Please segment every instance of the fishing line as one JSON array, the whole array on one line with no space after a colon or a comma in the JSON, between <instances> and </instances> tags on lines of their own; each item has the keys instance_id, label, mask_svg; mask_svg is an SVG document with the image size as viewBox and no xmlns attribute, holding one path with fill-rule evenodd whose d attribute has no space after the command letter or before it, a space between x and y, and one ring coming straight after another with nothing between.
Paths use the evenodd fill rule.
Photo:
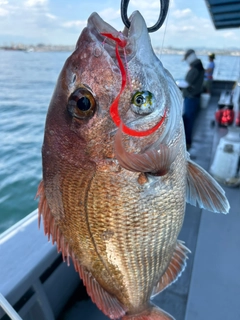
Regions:
<instances>
[{"instance_id":1,"label":"fishing line","mask_svg":"<svg viewBox=\"0 0 240 320\"><path fill-rule=\"evenodd\" d=\"M132 91L132 85L128 66L127 56L126 52L125 47L123 49L125 62L127 77L130 90Z\"/></svg>"},{"instance_id":2,"label":"fishing line","mask_svg":"<svg viewBox=\"0 0 240 320\"><path fill-rule=\"evenodd\" d=\"M165 22L166 20L164 31L162 42L162 44L160 52L160 58L161 60L162 50L163 52L163 47L165 39L166 32L168 21L168 20L170 13L169 14L170 10L170 6L171 8L170 2L171 0L169 2L169 7L166 19Z\"/></svg>"}]
</instances>

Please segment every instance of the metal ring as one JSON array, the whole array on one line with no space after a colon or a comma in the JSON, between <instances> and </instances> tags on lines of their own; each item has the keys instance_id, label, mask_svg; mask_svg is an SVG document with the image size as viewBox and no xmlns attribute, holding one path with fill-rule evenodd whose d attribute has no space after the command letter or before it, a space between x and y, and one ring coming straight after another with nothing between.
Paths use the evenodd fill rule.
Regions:
<instances>
[{"instance_id":1,"label":"metal ring","mask_svg":"<svg viewBox=\"0 0 240 320\"><path fill-rule=\"evenodd\" d=\"M157 31L162 25L164 23L168 10L169 4L169 0L160 0L161 9L160 10L160 14L158 19L155 25L151 27L148 27L147 29L149 33ZM121 0L121 17L124 24L128 29L130 26L130 22L128 18L127 13L128 5L130 0Z\"/></svg>"}]
</instances>

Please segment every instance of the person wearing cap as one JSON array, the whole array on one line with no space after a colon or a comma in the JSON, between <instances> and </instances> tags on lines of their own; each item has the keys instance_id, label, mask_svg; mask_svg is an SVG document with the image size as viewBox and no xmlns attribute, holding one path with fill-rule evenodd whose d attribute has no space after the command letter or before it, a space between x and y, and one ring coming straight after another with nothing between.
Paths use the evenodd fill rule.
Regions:
<instances>
[{"instance_id":1,"label":"person wearing cap","mask_svg":"<svg viewBox=\"0 0 240 320\"><path fill-rule=\"evenodd\" d=\"M202 92L204 76L205 71L202 64L201 60L197 58L195 51L192 48L186 51L183 59L189 64L189 69L186 75L185 80L186 84L182 90L184 101L183 119L185 131L187 150L191 149L192 139L192 134L194 122L198 111L200 106L200 97Z\"/></svg>"},{"instance_id":2,"label":"person wearing cap","mask_svg":"<svg viewBox=\"0 0 240 320\"><path fill-rule=\"evenodd\" d=\"M213 78L213 74L215 66L214 59L215 59L215 55L214 53L210 53L208 56L209 60L209 63L206 70L205 71L204 80L203 89L204 87L204 92L211 94L212 84Z\"/></svg>"}]
</instances>

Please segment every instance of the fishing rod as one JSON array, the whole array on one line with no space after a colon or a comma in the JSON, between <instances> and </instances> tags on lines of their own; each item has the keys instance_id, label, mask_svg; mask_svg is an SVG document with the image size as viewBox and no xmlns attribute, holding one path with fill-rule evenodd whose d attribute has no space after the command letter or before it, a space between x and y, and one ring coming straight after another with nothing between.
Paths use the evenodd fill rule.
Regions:
<instances>
[{"instance_id":1,"label":"fishing rod","mask_svg":"<svg viewBox=\"0 0 240 320\"><path fill-rule=\"evenodd\" d=\"M169 6L169 0L160 0L160 13L157 21L156 24L151 27L148 27L147 29L149 33L157 31L162 25L164 22L167 15L168 10ZM121 0L121 17L124 24L128 29L130 26L130 22L128 18L127 13L128 5L130 0Z\"/></svg>"}]
</instances>

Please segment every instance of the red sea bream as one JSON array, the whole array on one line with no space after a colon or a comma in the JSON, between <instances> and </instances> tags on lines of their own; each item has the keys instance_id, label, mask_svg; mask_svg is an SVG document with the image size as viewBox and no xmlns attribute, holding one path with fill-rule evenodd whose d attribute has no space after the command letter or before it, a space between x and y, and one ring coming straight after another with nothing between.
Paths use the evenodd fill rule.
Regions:
<instances>
[{"instance_id":1,"label":"red sea bream","mask_svg":"<svg viewBox=\"0 0 240 320\"><path fill-rule=\"evenodd\" d=\"M130 28L120 33L105 22L95 12L90 16L87 27L82 31L75 50L67 60L61 72L48 110L42 151L43 167L43 179L38 189L39 203L39 217L43 219L45 233L52 239L67 260L71 258L85 285L88 293L99 309L110 318L128 320L173 319L170 315L151 303L151 298L166 288L180 276L185 267L188 250L178 237L183 221L186 202L216 212L228 213L229 205L222 189L209 174L191 160L186 150L184 130L182 120L182 95L170 73L165 69L153 51L145 22L140 13L137 11L132 14Z\"/></svg>"}]
</instances>

